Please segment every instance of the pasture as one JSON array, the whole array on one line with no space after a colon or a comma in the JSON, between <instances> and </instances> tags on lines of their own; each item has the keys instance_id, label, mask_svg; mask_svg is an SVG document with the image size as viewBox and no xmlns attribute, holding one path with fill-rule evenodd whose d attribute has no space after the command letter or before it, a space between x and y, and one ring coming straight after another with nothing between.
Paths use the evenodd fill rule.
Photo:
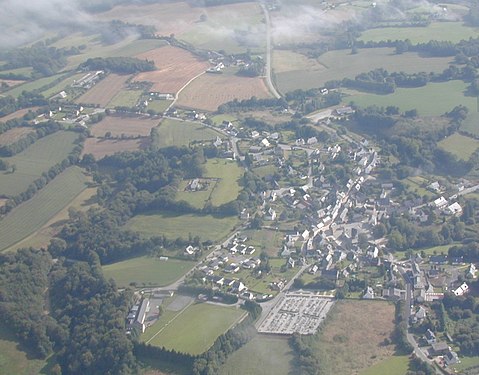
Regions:
<instances>
[{"instance_id":1,"label":"pasture","mask_svg":"<svg viewBox=\"0 0 479 375\"><path fill-rule=\"evenodd\" d=\"M221 134L212 129L205 126L199 123L170 119L164 119L160 124L156 131L157 131L158 136L153 139L153 141L158 148L173 146L188 146L191 142L213 141Z\"/></svg>"},{"instance_id":2,"label":"pasture","mask_svg":"<svg viewBox=\"0 0 479 375\"><path fill-rule=\"evenodd\" d=\"M84 73L79 73L77 74L69 75L69 76L52 87L48 89L41 92L41 93L44 97L49 98L59 93L67 88L73 84L75 80L77 80L81 78L86 74Z\"/></svg>"},{"instance_id":3,"label":"pasture","mask_svg":"<svg viewBox=\"0 0 479 375\"><path fill-rule=\"evenodd\" d=\"M157 127L159 120L150 118L149 116L142 117L124 116L108 116L98 123L93 125L91 129L91 134L96 137L100 138L105 136L105 133L110 132L113 137L121 136L123 134L128 137L139 136L149 136L152 128Z\"/></svg>"},{"instance_id":4,"label":"pasture","mask_svg":"<svg viewBox=\"0 0 479 375\"><path fill-rule=\"evenodd\" d=\"M467 88L467 84L462 81L457 80L441 83L430 83L423 87L417 88L397 88L394 94L383 95L364 93L352 91L353 95L343 98L344 103L354 102L357 106L364 107L375 105L385 107L391 105L399 107L401 111L417 109L419 116L439 116L450 111L456 106L463 105L472 110L476 108L476 98L465 96L464 93Z\"/></svg>"},{"instance_id":5,"label":"pasture","mask_svg":"<svg viewBox=\"0 0 479 375\"><path fill-rule=\"evenodd\" d=\"M107 106L110 101L125 87L126 81L131 77L128 75L109 74L108 76L103 79L95 85L85 93L75 100L78 104L94 104L103 107Z\"/></svg>"},{"instance_id":6,"label":"pasture","mask_svg":"<svg viewBox=\"0 0 479 375\"><path fill-rule=\"evenodd\" d=\"M189 353L194 355L198 355L206 351L213 344L217 337L224 333L247 313L243 310L231 307L223 307L206 303L192 304L179 313L162 329L158 335L149 341L151 345L163 347L181 352ZM149 329L153 329L154 326Z\"/></svg>"},{"instance_id":7,"label":"pasture","mask_svg":"<svg viewBox=\"0 0 479 375\"><path fill-rule=\"evenodd\" d=\"M166 286L176 281L194 267L195 262L170 258L166 261L161 260L157 257L145 256L134 258L111 264L102 266L105 277L114 279L118 287L128 287L131 283L135 283L138 287L143 286Z\"/></svg>"},{"instance_id":8,"label":"pasture","mask_svg":"<svg viewBox=\"0 0 479 375\"><path fill-rule=\"evenodd\" d=\"M243 170L235 161L222 159L209 159L206 164L206 170L205 177L218 179L218 180L213 189L211 196L211 204L214 206L219 206L236 199L240 191L239 181L243 174Z\"/></svg>"},{"instance_id":9,"label":"pasture","mask_svg":"<svg viewBox=\"0 0 479 375\"><path fill-rule=\"evenodd\" d=\"M146 81L153 82L152 91L175 94L186 84L193 78L203 72L209 67L209 62L201 60L188 51L180 48L169 46L164 47L159 48L140 54L136 57L142 59L147 59L155 63L157 70L149 72L143 72L138 74L134 77L134 81Z\"/></svg>"},{"instance_id":10,"label":"pasture","mask_svg":"<svg viewBox=\"0 0 479 375\"><path fill-rule=\"evenodd\" d=\"M178 201L186 201L195 208L202 209L210 198L212 192L217 182L214 180L204 180L202 179L203 183L206 181L210 184L208 186L206 189L198 191L187 191L186 189L190 181L186 180L182 181L176 194L175 199Z\"/></svg>"},{"instance_id":11,"label":"pasture","mask_svg":"<svg viewBox=\"0 0 479 375\"><path fill-rule=\"evenodd\" d=\"M129 139L109 139L87 138L85 141L84 146L82 151L82 155L88 154L92 154L96 160L99 160L106 156L112 155L118 152L129 151L134 151L142 149L148 147L149 143L149 138L145 138Z\"/></svg>"},{"instance_id":12,"label":"pasture","mask_svg":"<svg viewBox=\"0 0 479 375\"><path fill-rule=\"evenodd\" d=\"M380 362L361 372L360 371L360 375L380 375L384 374L393 375L402 375L406 374L409 369L409 356L399 356L395 355L384 360Z\"/></svg>"},{"instance_id":13,"label":"pasture","mask_svg":"<svg viewBox=\"0 0 479 375\"><path fill-rule=\"evenodd\" d=\"M3 90L3 85L6 85L6 89L12 88L18 85L25 83L25 81L19 80L14 80L0 79L0 86Z\"/></svg>"},{"instance_id":14,"label":"pasture","mask_svg":"<svg viewBox=\"0 0 479 375\"><path fill-rule=\"evenodd\" d=\"M23 84L15 86L15 87L5 92L4 95L9 95L14 97L18 97L23 91L41 91L42 88L50 84L59 79L66 78L67 74L58 74L52 76L41 78L34 81L29 81Z\"/></svg>"},{"instance_id":15,"label":"pasture","mask_svg":"<svg viewBox=\"0 0 479 375\"><path fill-rule=\"evenodd\" d=\"M0 135L0 146L3 146L11 144L31 133L34 132L34 128L30 127L14 127L1 134Z\"/></svg>"},{"instance_id":16,"label":"pasture","mask_svg":"<svg viewBox=\"0 0 479 375\"><path fill-rule=\"evenodd\" d=\"M230 355L225 364L220 368L219 375L235 375L239 374L246 375L289 375L294 365L294 356L286 338L281 338L258 335L245 345Z\"/></svg>"},{"instance_id":17,"label":"pasture","mask_svg":"<svg viewBox=\"0 0 479 375\"><path fill-rule=\"evenodd\" d=\"M127 107L131 108L135 107L138 103L143 93L143 90L122 90L116 94L108 104L107 106L108 108L121 107Z\"/></svg>"},{"instance_id":18,"label":"pasture","mask_svg":"<svg viewBox=\"0 0 479 375\"><path fill-rule=\"evenodd\" d=\"M354 78L357 74L368 72L378 68L382 68L390 72L403 71L407 73L412 73L425 71L430 72L441 72L447 68L452 59L451 57L421 57L418 53L410 52L399 55L395 54L393 48L376 48L372 49L359 49L357 54L351 54L349 50L337 50L328 52L316 59L310 59L297 53L289 51L274 51L272 59L273 70L278 88L284 93L298 89L320 88L326 82L332 80L340 80L344 78Z\"/></svg>"},{"instance_id":19,"label":"pasture","mask_svg":"<svg viewBox=\"0 0 479 375\"><path fill-rule=\"evenodd\" d=\"M4 250L32 234L39 229L67 205L86 188L86 179L80 169L75 167L68 168L54 179L29 200L18 206L0 221L0 250Z\"/></svg>"},{"instance_id":20,"label":"pasture","mask_svg":"<svg viewBox=\"0 0 479 375\"><path fill-rule=\"evenodd\" d=\"M40 139L23 151L12 157L1 158L11 165L15 165L16 168L14 174L9 171L0 172L1 177L0 184L0 196L14 196L26 190L30 184L53 166L66 158L75 146L74 141L78 138L78 133L64 131L60 131Z\"/></svg>"},{"instance_id":21,"label":"pasture","mask_svg":"<svg viewBox=\"0 0 479 375\"><path fill-rule=\"evenodd\" d=\"M37 107L31 107L33 108L28 108L19 110L5 116L1 117L0 118L0 122L5 122L9 120L14 119L21 118L30 111L34 111L39 108Z\"/></svg>"},{"instance_id":22,"label":"pasture","mask_svg":"<svg viewBox=\"0 0 479 375\"><path fill-rule=\"evenodd\" d=\"M271 97L263 80L259 77L241 77L234 74L236 70L218 74L204 74L192 81L180 94L176 104L181 107L191 108L208 111L216 111L219 105L235 99L248 99L255 95L258 98L266 98Z\"/></svg>"},{"instance_id":23,"label":"pasture","mask_svg":"<svg viewBox=\"0 0 479 375\"><path fill-rule=\"evenodd\" d=\"M440 141L438 144L439 147L451 153L460 159L467 161L479 147L479 140L474 139L460 134L459 133L455 133L450 136Z\"/></svg>"},{"instance_id":24,"label":"pasture","mask_svg":"<svg viewBox=\"0 0 479 375\"><path fill-rule=\"evenodd\" d=\"M127 229L135 231L146 237L163 235L171 240L181 237L187 240L190 234L194 237L199 236L202 241L210 240L213 241L218 241L227 236L234 228L238 221L237 216L226 217L207 215L182 214L171 212L152 212L134 216L126 225Z\"/></svg>"},{"instance_id":25,"label":"pasture","mask_svg":"<svg viewBox=\"0 0 479 375\"><path fill-rule=\"evenodd\" d=\"M461 123L461 127L460 129L475 136L479 136L479 113L476 109L470 108L470 111L466 119Z\"/></svg>"}]
</instances>

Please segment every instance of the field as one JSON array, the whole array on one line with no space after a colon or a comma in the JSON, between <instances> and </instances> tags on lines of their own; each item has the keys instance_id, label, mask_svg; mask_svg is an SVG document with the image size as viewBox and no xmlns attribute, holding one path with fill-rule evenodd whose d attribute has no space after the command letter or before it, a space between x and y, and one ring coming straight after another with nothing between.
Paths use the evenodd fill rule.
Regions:
<instances>
[{"instance_id":1,"label":"field","mask_svg":"<svg viewBox=\"0 0 479 375\"><path fill-rule=\"evenodd\" d=\"M34 111L39 108L37 107L31 107L33 108L28 108L19 110L12 113L8 115L1 117L0 118L0 122L5 122L12 119L21 118L30 111Z\"/></svg>"},{"instance_id":2,"label":"field","mask_svg":"<svg viewBox=\"0 0 479 375\"><path fill-rule=\"evenodd\" d=\"M219 179L214 187L211 197L211 202L213 206L218 206L236 199L240 191L239 180L243 176L243 171L234 160L233 161L222 159L211 159L207 161L205 177L214 178L219 178Z\"/></svg>"},{"instance_id":3,"label":"field","mask_svg":"<svg viewBox=\"0 0 479 375\"><path fill-rule=\"evenodd\" d=\"M37 193L34 197L17 207L4 218L0 223L0 250L3 250L20 241L39 229L74 199L79 194L86 188L86 178L78 167L72 167L67 169Z\"/></svg>"},{"instance_id":4,"label":"field","mask_svg":"<svg viewBox=\"0 0 479 375\"><path fill-rule=\"evenodd\" d=\"M405 375L409 368L409 358L406 356L392 356L372 366L366 370L361 372L360 375L380 375L384 374L393 375Z\"/></svg>"},{"instance_id":5,"label":"field","mask_svg":"<svg viewBox=\"0 0 479 375\"><path fill-rule=\"evenodd\" d=\"M391 357L394 352L394 345L384 345L384 340L390 338L394 328L394 305L380 301L339 301L333 307L316 343L316 348L325 373L333 373L339 375L350 375L359 374L373 365Z\"/></svg>"},{"instance_id":6,"label":"field","mask_svg":"<svg viewBox=\"0 0 479 375\"><path fill-rule=\"evenodd\" d=\"M164 119L158 128L158 136L156 140L158 147L179 146L188 146L191 142L208 141L214 141L216 137L221 135L221 134L201 124L197 123L178 120Z\"/></svg>"},{"instance_id":7,"label":"field","mask_svg":"<svg viewBox=\"0 0 479 375\"><path fill-rule=\"evenodd\" d=\"M476 110L471 108L467 118L462 122L461 126L461 130L462 130L471 134L475 136L479 136L479 114Z\"/></svg>"},{"instance_id":8,"label":"field","mask_svg":"<svg viewBox=\"0 0 479 375\"><path fill-rule=\"evenodd\" d=\"M451 153L456 156L460 159L467 161L472 155L479 147L479 140L464 136L458 133L455 133L443 140L438 143L439 147Z\"/></svg>"},{"instance_id":9,"label":"field","mask_svg":"<svg viewBox=\"0 0 479 375\"><path fill-rule=\"evenodd\" d=\"M67 76L64 74L59 74L48 77L41 78L34 81L30 81L25 83L21 85L16 86L10 90L6 91L4 94L9 95L16 97L20 95L24 91L32 91L39 90L45 86L51 84L56 80Z\"/></svg>"},{"instance_id":10,"label":"field","mask_svg":"<svg viewBox=\"0 0 479 375\"><path fill-rule=\"evenodd\" d=\"M234 308L222 307L205 303L191 305L181 312L148 343L155 346L163 346L168 349L173 349L177 351L198 355L206 351L213 344L217 337L225 332L241 318L245 314L244 310Z\"/></svg>"},{"instance_id":11,"label":"field","mask_svg":"<svg viewBox=\"0 0 479 375\"><path fill-rule=\"evenodd\" d=\"M166 262L154 257L143 256L103 266L103 271L106 278L113 278L119 287L127 287L134 282L139 286L143 285L154 286L165 286L170 284L177 280L191 269L195 264L195 262L182 260L170 259Z\"/></svg>"},{"instance_id":12,"label":"field","mask_svg":"<svg viewBox=\"0 0 479 375\"><path fill-rule=\"evenodd\" d=\"M228 217L223 217L207 215L180 214L167 212L154 212L135 216L127 223L127 228L136 231L145 236L153 236L164 235L171 240L180 237L188 239L190 232L192 236L199 236L202 241L208 240L217 241L227 236L232 231L237 222L236 216Z\"/></svg>"},{"instance_id":13,"label":"field","mask_svg":"<svg viewBox=\"0 0 479 375\"><path fill-rule=\"evenodd\" d=\"M59 93L64 90L72 84L73 84L75 80L77 80L81 78L86 74L84 73L79 73L70 76L52 87L44 91L42 91L42 95L47 98L49 98Z\"/></svg>"},{"instance_id":14,"label":"field","mask_svg":"<svg viewBox=\"0 0 479 375\"><path fill-rule=\"evenodd\" d=\"M4 158L11 165L15 165L16 169L14 173L9 172L1 172L0 191L0 196L14 196L26 190L31 183L51 167L65 159L74 147L74 142L78 137L77 133L60 131L38 140L24 151L12 157Z\"/></svg>"},{"instance_id":15,"label":"field","mask_svg":"<svg viewBox=\"0 0 479 375\"><path fill-rule=\"evenodd\" d=\"M371 29L363 32L359 40L368 41L404 40L409 39L413 44L422 43L426 43L431 40L448 41L456 43L462 40L476 37L479 29L466 26L461 22L435 22L426 27L391 27Z\"/></svg>"},{"instance_id":16,"label":"field","mask_svg":"<svg viewBox=\"0 0 479 375\"><path fill-rule=\"evenodd\" d=\"M148 81L153 83L152 91L164 93L176 93L193 78L203 72L209 67L208 61L202 61L186 50L175 47L167 46L146 52L137 56L137 58L144 59L155 62L157 70L149 72L142 72L135 76L134 81Z\"/></svg>"},{"instance_id":17,"label":"field","mask_svg":"<svg viewBox=\"0 0 479 375\"><path fill-rule=\"evenodd\" d=\"M256 247L259 252L263 251L267 253L269 257L278 257L278 253L282 248L282 243L284 235L283 232L267 229L263 229L261 230L249 230L241 232L249 239L247 243Z\"/></svg>"},{"instance_id":18,"label":"field","mask_svg":"<svg viewBox=\"0 0 479 375\"><path fill-rule=\"evenodd\" d=\"M0 135L0 146L5 146L17 141L22 138L31 133L34 132L34 129L30 127L16 127L8 130Z\"/></svg>"},{"instance_id":19,"label":"field","mask_svg":"<svg viewBox=\"0 0 479 375\"><path fill-rule=\"evenodd\" d=\"M219 374L222 375L235 375L239 374L246 375L289 375L293 366L294 357L289 346L287 339L281 338L276 338L258 335L240 349L229 356L226 362L221 368Z\"/></svg>"},{"instance_id":20,"label":"field","mask_svg":"<svg viewBox=\"0 0 479 375\"><path fill-rule=\"evenodd\" d=\"M124 87L126 82L130 76L126 75L110 74L94 86L84 94L75 100L77 103L88 104L95 104L101 107L105 107Z\"/></svg>"},{"instance_id":21,"label":"field","mask_svg":"<svg viewBox=\"0 0 479 375\"><path fill-rule=\"evenodd\" d=\"M16 86L24 83L26 81L18 80L14 80L0 79L0 88L3 84L7 85L7 88L12 88Z\"/></svg>"},{"instance_id":22,"label":"field","mask_svg":"<svg viewBox=\"0 0 479 375\"><path fill-rule=\"evenodd\" d=\"M143 93L143 90L123 90L118 92L116 96L109 102L107 106L108 108L121 107L127 107L131 108L135 107L138 103Z\"/></svg>"},{"instance_id":23,"label":"field","mask_svg":"<svg viewBox=\"0 0 479 375\"><path fill-rule=\"evenodd\" d=\"M448 67L448 63L452 61L450 57L422 57L416 53L412 52L396 55L393 48L375 48L373 49L359 49L357 54L352 55L349 50L339 50L327 52L317 59L310 59L300 54L289 51L274 51L272 59L273 69L277 84L281 92L286 92L301 88L302 89L319 88L326 82L332 80L339 80L345 78L353 78L359 74L379 68L383 68L391 72L400 71L411 73L424 71L431 72L441 72Z\"/></svg>"},{"instance_id":24,"label":"field","mask_svg":"<svg viewBox=\"0 0 479 375\"><path fill-rule=\"evenodd\" d=\"M466 106L472 111L476 106L476 98L464 96L464 92L468 85L462 81L457 80L441 83L430 83L424 87L416 88L400 88L396 89L395 93L386 95L369 94L357 92L355 95L345 97L343 101L346 103L353 102L359 106L364 107L374 105L385 107L391 105L399 107L401 111L410 110L416 108L420 116L438 116L452 110L455 106L462 105Z\"/></svg>"},{"instance_id":25,"label":"field","mask_svg":"<svg viewBox=\"0 0 479 375\"><path fill-rule=\"evenodd\" d=\"M96 137L104 137L105 133L110 132L113 137L121 136L123 134L128 137L133 136L149 136L152 128L158 125L159 121L148 117L135 117L127 116L123 117L119 116L107 116L100 122L92 126L91 131L92 135Z\"/></svg>"},{"instance_id":26,"label":"field","mask_svg":"<svg viewBox=\"0 0 479 375\"><path fill-rule=\"evenodd\" d=\"M111 155L118 152L127 151L133 151L138 150L144 148L149 144L149 138L131 139L109 139L87 138L85 141L83 150L81 155L91 154L98 160L106 156Z\"/></svg>"},{"instance_id":27,"label":"field","mask_svg":"<svg viewBox=\"0 0 479 375\"><path fill-rule=\"evenodd\" d=\"M205 74L197 78L182 91L176 104L183 107L198 109L208 111L216 111L219 105L235 99L248 99L255 95L258 98L266 98L270 97L268 90L261 78L257 77L253 78L245 77L241 77L226 72L222 74Z\"/></svg>"}]
</instances>

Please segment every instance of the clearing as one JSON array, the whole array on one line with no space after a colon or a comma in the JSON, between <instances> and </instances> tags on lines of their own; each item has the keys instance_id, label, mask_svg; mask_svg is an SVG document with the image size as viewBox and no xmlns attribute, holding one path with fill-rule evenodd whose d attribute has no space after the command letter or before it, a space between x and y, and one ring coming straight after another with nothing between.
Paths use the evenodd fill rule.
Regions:
<instances>
[{"instance_id":1,"label":"clearing","mask_svg":"<svg viewBox=\"0 0 479 375\"><path fill-rule=\"evenodd\" d=\"M152 139L159 148L173 146L188 146L190 143L195 142L214 141L219 136L221 137L222 134L200 123L187 121L170 119L169 118L162 121L157 129L158 136Z\"/></svg>"},{"instance_id":2,"label":"clearing","mask_svg":"<svg viewBox=\"0 0 479 375\"><path fill-rule=\"evenodd\" d=\"M455 133L450 136L440 141L438 144L439 147L451 153L456 156L460 159L467 161L479 147L479 140L474 139L460 134L459 133Z\"/></svg>"},{"instance_id":3,"label":"clearing","mask_svg":"<svg viewBox=\"0 0 479 375\"><path fill-rule=\"evenodd\" d=\"M148 116L141 117L125 116L108 116L98 123L93 125L91 129L91 134L96 137L100 138L105 136L105 133L110 132L112 137L119 137L123 135L127 137L142 136L149 136L151 132L151 129L157 126L160 120L152 119Z\"/></svg>"},{"instance_id":4,"label":"clearing","mask_svg":"<svg viewBox=\"0 0 479 375\"><path fill-rule=\"evenodd\" d=\"M125 82L132 76L128 75L109 74L108 76L103 79L95 85L85 93L75 100L77 103L86 104L93 104L97 105L101 107L106 107L111 100L125 87Z\"/></svg>"},{"instance_id":5,"label":"clearing","mask_svg":"<svg viewBox=\"0 0 479 375\"><path fill-rule=\"evenodd\" d=\"M83 150L82 155L88 154L92 154L96 160L99 160L106 156L113 155L114 153L126 151L134 151L145 148L149 145L149 138L143 137L145 138L129 139L109 139L87 138L85 141Z\"/></svg>"},{"instance_id":6,"label":"clearing","mask_svg":"<svg viewBox=\"0 0 479 375\"><path fill-rule=\"evenodd\" d=\"M8 130L0 135L0 146L3 146L11 144L15 142L29 134L35 132L34 128L30 127L16 127Z\"/></svg>"}]
</instances>

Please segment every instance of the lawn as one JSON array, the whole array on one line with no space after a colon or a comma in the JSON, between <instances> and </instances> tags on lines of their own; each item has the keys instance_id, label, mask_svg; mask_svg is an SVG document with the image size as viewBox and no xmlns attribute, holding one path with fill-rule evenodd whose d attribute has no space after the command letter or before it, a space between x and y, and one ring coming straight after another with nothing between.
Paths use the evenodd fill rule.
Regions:
<instances>
[{"instance_id":1,"label":"lawn","mask_svg":"<svg viewBox=\"0 0 479 375\"><path fill-rule=\"evenodd\" d=\"M460 134L459 133L455 133L450 136L442 140L438 143L439 147L451 153L460 159L467 161L479 147L479 140L474 139Z\"/></svg>"},{"instance_id":2,"label":"lawn","mask_svg":"<svg viewBox=\"0 0 479 375\"><path fill-rule=\"evenodd\" d=\"M37 193L34 197L17 207L4 218L0 222L0 250L3 250L17 243L39 229L67 205L86 188L86 178L78 167L72 167L67 169L53 180Z\"/></svg>"},{"instance_id":3,"label":"lawn","mask_svg":"<svg viewBox=\"0 0 479 375\"><path fill-rule=\"evenodd\" d=\"M149 342L151 345L164 347L168 349L173 349L177 351L198 355L206 351L213 344L217 337L224 333L231 327L245 314L245 310L227 307L222 307L215 305L204 303L191 305L181 312L155 337Z\"/></svg>"},{"instance_id":4,"label":"lawn","mask_svg":"<svg viewBox=\"0 0 479 375\"><path fill-rule=\"evenodd\" d=\"M221 134L201 124L177 120L165 119L160 124L157 130L158 136L154 140L158 147L179 146L187 146L193 142L208 141L215 140L217 136L220 136Z\"/></svg>"},{"instance_id":5,"label":"lawn","mask_svg":"<svg viewBox=\"0 0 479 375\"><path fill-rule=\"evenodd\" d=\"M409 356L392 356L372 366L366 370L361 372L360 375L381 375L385 374L392 375L405 375L409 368Z\"/></svg>"},{"instance_id":6,"label":"lawn","mask_svg":"<svg viewBox=\"0 0 479 375\"><path fill-rule=\"evenodd\" d=\"M141 256L142 257L133 258L119 262L102 266L105 277L114 279L119 287L127 287L133 282L140 286L165 286L170 284L177 280L186 273L193 268L196 262L176 259L161 260L157 257Z\"/></svg>"},{"instance_id":7,"label":"lawn","mask_svg":"<svg viewBox=\"0 0 479 375\"><path fill-rule=\"evenodd\" d=\"M15 165L16 169L14 173L8 172L0 172L1 177L0 184L0 196L14 196L26 190L31 183L42 175L43 172L47 172L51 167L65 159L75 146L74 142L78 137L78 133L64 131L60 131L40 139L23 151L12 157L2 158L11 165Z\"/></svg>"},{"instance_id":8,"label":"lawn","mask_svg":"<svg viewBox=\"0 0 479 375\"><path fill-rule=\"evenodd\" d=\"M362 33L360 40L368 41L404 40L409 39L413 44L422 43L426 43L431 40L448 41L456 43L464 39L469 39L469 37L477 37L479 29L466 26L461 22L435 22L426 27L390 27L370 29Z\"/></svg>"},{"instance_id":9,"label":"lawn","mask_svg":"<svg viewBox=\"0 0 479 375\"><path fill-rule=\"evenodd\" d=\"M475 136L479 136L479 112L475 109L471 108L469 113L466 119L462 122L461 127L460 129Z\"/></svg>"},{"instance_id":10,"label":"lawn","mask_svg":"<svg viewBox=\"0 0 479 375\"><path fill-rule=\"evenodd\" d=\"M244 346L229 356L226 362L221 368L219 372L220 375L235 375L239 374L246 375L286 375L290 374L293 367L293 362L294 358L286 338L277 338L258 335Z\"/></svg>"},{"instance_id":11,"label":"lawn","mask_svg":"<svg viewBox=\"0 0 479 375\"><path fill-rule=\"evenodd\" d=\"M239 167L236 161L221 159L208 159L206 166L206 170L205 177L218 179L216 184L214 185L211 197L211 204L214 206L219 206L236 199L241 189L239 182L243 174L243 169Z\"/></svg>"},{"instance_id":12,"label":"lawn","mask_svg":"<svg viewBox=\"0 0 479 375\"><path fill-rule=\"evenodd\" d=\"M107 108L113 108L119 106L129 107L130 108L135 107L144 91L142 90L122 90L115 95L112 100L108 103Z\"/></svg>"},{"instance_id":13,"label":"lawn","mask_svg":"<svg viewBox=\"0 0 479 375\"><path fill-rule=\"evenodd\" d=\"M138 232L146 237L163 235L170 239L175 239L179 237L187 239L190 233L193 237L198 235L202 241L210 240L217 241L225 237L231 232L238 221L237 216L224 217L207 215L181 214L170 212L153 212L134 216L127 224L127 228Z\"/></svg>"},{"instance_id":14,"label":"lawn","mask_svg":"<svg viewBox=\"0 0 479 375\"><path fill-rule=\"evenodd\" d=\"M400 88L396 89L395 93L386 95L370 94L358 92L351 96L347 96L342 100L346 103L353 102L357 105L363 107L374 105L385 107L391 105L399 107L401 111L417 109L420 116L439 116L451 110L456 106L461 105L468 107L472 112L476 107L476 98L464 96L464 93L467 88L467 84L462 81L455 80L442 83L430 83L424 87L416 88Z\"/></svg>"}]
</instances>

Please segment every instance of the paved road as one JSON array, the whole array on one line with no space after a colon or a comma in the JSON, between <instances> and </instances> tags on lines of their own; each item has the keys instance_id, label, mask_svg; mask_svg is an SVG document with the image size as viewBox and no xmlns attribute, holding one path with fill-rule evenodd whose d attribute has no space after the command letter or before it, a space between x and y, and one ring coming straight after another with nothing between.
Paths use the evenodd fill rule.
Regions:
<instances>
[{"instance_id":1,"label":"paved road","mask_svg":"<svg viewBox=\"0 0 479 375\"><path fill-rule=\"evenodd\" d=\"M273 95L277 99L281 98L281 96L275 87L272 81L271 76L271 56L272 52L271 39L271 26L270 17L269 13L264 4L260 4L264 14L266 26L266 56L265 79L269 90Z\"/></svg>"}]
</instances>

